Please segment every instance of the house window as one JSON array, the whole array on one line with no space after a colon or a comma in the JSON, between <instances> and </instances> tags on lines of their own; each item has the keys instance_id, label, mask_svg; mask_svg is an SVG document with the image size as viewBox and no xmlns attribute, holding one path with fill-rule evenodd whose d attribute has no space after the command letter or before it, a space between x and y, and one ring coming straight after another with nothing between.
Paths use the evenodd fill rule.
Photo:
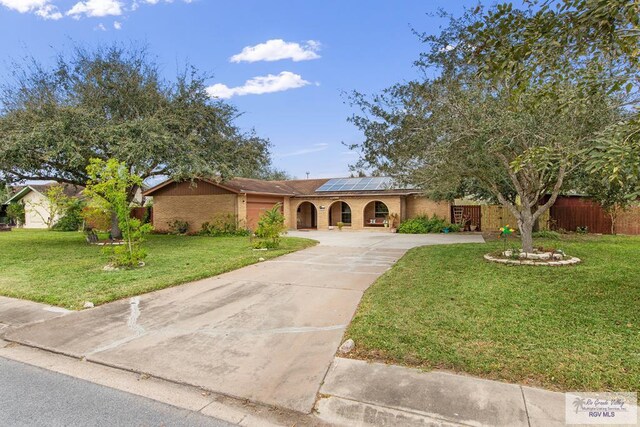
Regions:
<instances>
[{"instance_id":1,"label":"house window","mask_svg":"<svg viewBox=\"0 0 640 427\"><path fill-rule=\"evenodd\" d=\"M388 216L389 212L387 206L382 202L376 201L375 204L375 218L385 218Z\"/></svg>"},{"instance_id":2,"label":"house window","mask_svg":"<svg viewBox=\"0 0 640 427\"><path fill-rule=\"evenodd\" d=\"M341 217L341 221L345 224L351 224L351 210L348 204L343 202L342 201Z\"/></svg>"}]
</instances>

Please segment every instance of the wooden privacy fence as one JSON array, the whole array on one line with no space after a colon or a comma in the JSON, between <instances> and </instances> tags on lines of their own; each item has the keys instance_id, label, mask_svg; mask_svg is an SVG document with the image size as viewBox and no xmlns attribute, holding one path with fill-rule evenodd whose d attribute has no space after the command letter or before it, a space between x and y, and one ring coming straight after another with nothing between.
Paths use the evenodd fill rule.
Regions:
<instances>
[{"instance_id":1,"label":"wooden privacy fence","mask_svg":"<svg viewBox=\"0 0 640 427\"><path fill-rule=\"evenodd\" d=\"M469 231L471 229L471 225L475 226L475 231L482 231L482 215L481 206L477 205L451 205L451 222L460 225L464 225L465 230Z\"/></svg>"},{"instance_id":2,"label":"wooden privacy fence","mask_svg":"<svg viewBox=\"0 0 640 427\"><path fill-rule=\"evenodd\" d=\"M516 219L508 209L500 205L482 205L483 231L488 232L498 232L499 228L508 224L511 228L518 229L518 224ZM538 222L540 231L549 229L549 219L550 217L549 210L541 215Z\"/></svg>"},{"instance_id":3,"label":"wooden privacy fence","mask_svg":"<svg viewBox=\"0 0 640 427\"><path fill-rule=\"evenodd\" d=\"M561 229L569 231L575 231L579 227L587 227L589 233L594 233L611 234L611 218L600 205L585 197L573 196L563 196L558 198L556 202L551 208L551 220L552 228L557 230ZM616 228L615 232L621 234L640 234L640 206L634 206L630 210L620 213L616 221Z\"/></svg>"},{"instance_id":4,"label":"wooden privacy fence","mask_svg":"<svg viewBox=\"0 0 640 427\"><path fill-rule=\"evenodd\" d=\"M137 207L131 209L131 216L132 218L136 218L143 222L146 220L147 222L151 222L152 216L152 208L150 207Z\"/></svg>"}]
</instances>

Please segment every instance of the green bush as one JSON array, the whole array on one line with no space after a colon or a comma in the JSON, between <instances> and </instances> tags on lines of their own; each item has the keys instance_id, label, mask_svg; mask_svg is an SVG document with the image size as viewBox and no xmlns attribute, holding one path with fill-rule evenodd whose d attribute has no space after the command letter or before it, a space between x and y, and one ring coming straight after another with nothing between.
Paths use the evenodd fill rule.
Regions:
<instances>
[{"instance_id":1,"label":"green bush","mask_svg":"<svg viewBox=\"0 0 640 427\"><path fill-rule=\"evenodd\" d=\"M259 239L254 241L252 245L254 249L275 249L279 247L279 240L276 241L272 240Z\"/></svg>"},{"instance_id":2,"label":"green bush","mask_svg":"<svg viewBox=\"0 0 640 427\"><path fill-rule=\"evenodd\" d=\"M278 203L271 209L265 211L261 216L258 222L258 225L255 231L255 235L259 240L254 241L253 246L257 249L266 248L270 249L277 248L280 242L280 234L286 230L284 223L285 219L281 211L281 204Z\"/></svg>"},{"instance_id":3,"label":"green bush","mask_svg":"<svg viewBox=\"0 0 640 427\"><path fill-rule=\"evenodd\" d=\"M448 224L448 226L447 226L450 232L459 232L461 228L461 226L460 225L451 223L452 224Z\"/></svg>"},{"instance_id":4,"label":"green bush","mask_svg":"<svg viewBox=\"0 0 640 427\"><path fill-rule=\"evenodd\" d=\"M460 227L455 224L451 224L434 214L432 217L420 216L403 221L398 228L398 233L411 234L418 234L437 233L444 232L446 228L451 232L459 231Z\"/></svg>"},{"instance_id":5,"label":"green bush","mask_svg":"<svg viewBox=\"0 0 640 427\"><path fill-rule=\"evenodd\" d=\"M560 233L559 233L555 231L545 230L539 230L541 231L534 232L533 235L534 238L542 238L556 240L560 239Z\"/></svg>"},{"instance_id":6,"label":"green bush","mask_svg":"<svg viewBox=\"0 0 640 427\"><path fill-rule=\"evenodd\" d=\"M25 209L23 204L18 202L11 202L7 207L6 212L8 217L15 222L21 224L25 224Z\"/></svg>"},{"instance_id":7,"label":"green bush","mask_svg":"<svg viewBox=\"0 0 640 427\"><path fill-rule=\"evenodd\" d=\"M67 205L64 215L53 225L52 229L56 231L78 231L82 226L84 221L83 212L85 205L81 200L73 199Z\"/></svg>"},{"instance_id":8,"label":"green bush","mask_svg":"<svg viewBox=\"0 0 640 427\"><path fill-rule=\"evenodd\" d=\"M126 222L126 228L123 229L123 234L126 233L122 245L108 245L104 247L103 251L110 256L112 265L116 267L131 268L138 267L143 265L143 261L147 256L149 252L141 245L145 240L145 236L153 230L152 224L143 224L138 218L128 218Z\"/></svg>"},{"instance_id":9,"label":"green bush","mask_svg":"<svg viewBox=\"0 0 640 427\"><path fill-rule=\"evenodd\" d=\"M204 222L201 227L200 235L217 237L224 236L246 236L250 234L249 230L241 227L240 222L235 214L219 214L213 217L212 222Z\"/></svg>"}]
</instances>

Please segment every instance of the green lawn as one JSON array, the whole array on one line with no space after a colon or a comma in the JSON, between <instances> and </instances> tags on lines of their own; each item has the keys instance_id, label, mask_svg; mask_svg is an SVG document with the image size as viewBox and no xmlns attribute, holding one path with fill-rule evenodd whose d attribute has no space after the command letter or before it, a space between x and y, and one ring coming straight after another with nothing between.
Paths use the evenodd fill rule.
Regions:
<instances>
[{"instance_id":1,"label":"green lawn","mask_svg":"<svg viewBox=\"0 0 640 427\"><path fill-rule=\"evenodd\" d=\"M483 261L482 254L501 248L500 243L421 247L412 250L392 269L379 279L367 292L347 333L357 343L353 357L415 366L427 369L446 369L494 379L540 386L560 390L640 390L640 237L563 236L562 240L538 241L546 247L555 247L584 260L581 265L569 267L504 266Z\"/></svg>"},{"instance_id":2,"label":"green lawn","mask_svg":"<svg viewBox=\"0 0 640 427\"><path fill-rule=\"evenodd\" d=\"M284 238L280 250L253 251L247 237L202 237L155 235L149 236L146 246L149 253L145 267L133 270L109 272L101 270L108 262L108 258L99 247L86 244L83 233L21 230L0 233L0 295L28 299L73 309L79 309L86 300L99 304L215 275L258 262L258 258L272 258L313 245L314 241L297 238Z\"/></svg>"}]
</instances>

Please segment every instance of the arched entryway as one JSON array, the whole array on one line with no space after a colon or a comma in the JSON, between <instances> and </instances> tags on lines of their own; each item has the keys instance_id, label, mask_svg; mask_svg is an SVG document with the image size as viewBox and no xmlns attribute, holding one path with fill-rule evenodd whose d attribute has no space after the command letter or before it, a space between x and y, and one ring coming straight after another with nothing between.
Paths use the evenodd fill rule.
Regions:
<instances>
[{"instance_id":1,"label":"arched entryway","mask_svg":"<svg viewBox=\"0 0 640 427\"><path fill-rule=\"evenodd\" d=\"M363 213L364 223L364 227L384 227L387 223L389 214L389 210L386 204L380 201L370 201L365 207Z\"/></svg>"},{"instance_id":2,"label":"arched entryway","mask_svg":"<svg viewBox=\"0 0 640 427\"><path fill-rule=\"evenodd\" d=\"M351 207L345 202L340 201L336 201L330 206L329 213L329 226L337 226L338 222L342 222L346 226L351 226L352 218Z\"/></svg>"},{"instance_id":3,"label":"arched entryway","mask_svg":"<svg viewBox=\"0 0 640 427\"><path fill-rule=\"evenodd\" d=\"M296 229L317 229L317 210L314 204L310 202L303 202L297 207Z\"/></svg>"}]
</instances>

